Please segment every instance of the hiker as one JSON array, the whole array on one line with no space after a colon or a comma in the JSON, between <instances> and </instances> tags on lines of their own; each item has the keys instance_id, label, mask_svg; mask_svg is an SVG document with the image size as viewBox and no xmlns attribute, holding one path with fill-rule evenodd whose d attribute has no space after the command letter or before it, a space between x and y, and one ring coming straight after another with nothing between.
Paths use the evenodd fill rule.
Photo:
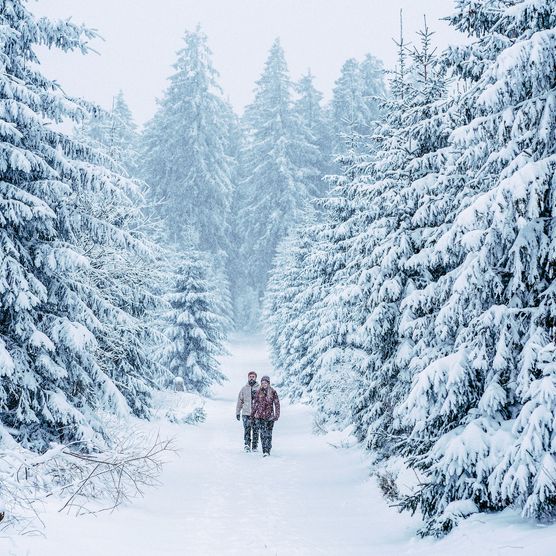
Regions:
<instances>
[{"instance_id":1,"label":"hiker","mask_svg":"<svg viewBox=\"0 0 556 556\"><path fill-rule=\"evenodd\" d=\"M246 452L253 451L257 451L258 447L258 442L259 432L256 425L255 419L252 418L252 404L255 394L259 387L257 380L257 373L251 370L248 374L248 383L240 390L236 407L236 417L239 422L242 411L244 431L244 449Z\"/></svg>"},{"instance_id":2,"label":"hiker","mask_svg":"<svg viewBox=\"0 0 556 556\"><path fill-rule=\"evenodd\" d=\"M280 417L280 405L278 395L275 389L270 386L270 378L264 375L261 380L261 385L255 394L251 416L256 423L257 428L260 433L263 453L263 457L269 456L272 446L272 435L274 424Z\"/></svg>"}]
</instances>

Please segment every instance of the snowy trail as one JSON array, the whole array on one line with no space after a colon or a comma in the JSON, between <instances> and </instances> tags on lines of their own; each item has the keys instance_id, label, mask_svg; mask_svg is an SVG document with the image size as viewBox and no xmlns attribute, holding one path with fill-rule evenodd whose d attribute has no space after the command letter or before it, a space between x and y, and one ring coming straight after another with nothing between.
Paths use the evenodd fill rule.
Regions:
<instances>
[{"instance_id":1,"label":"snowy trail","mask_svg":"<svg viewBox=\"0 0 556 556\"><path fill-rule=\"evenodd\" d=\"M165 466L161 488L149 490L143 498L111 514L75 518L50 511L46 513L47 536L18 539L6 545L8 541L0 539L0 554L42 556L160 556L171 555L312 556L467 555L472 551L474 555L547 555L556 553L542 550L551 531L535 529L505 516L470 523L440 542L415 539L418 518L398 514L386 505L369 475L360 449L334 449L325 438L311 435L311 412L308 408L283 402L282 417L275 427L273 454L264 461L260 453L247 454L242 452L242 425L235 420L234 409L237 392L245 381L247 369L272 374L262 340L253 338L235 341L231 347L231 355L223 359L223 369L230 379L206 405L208 420L200 426L165 425L161 433L175 435L180 456Z\"/></svg>"}]
</instances>

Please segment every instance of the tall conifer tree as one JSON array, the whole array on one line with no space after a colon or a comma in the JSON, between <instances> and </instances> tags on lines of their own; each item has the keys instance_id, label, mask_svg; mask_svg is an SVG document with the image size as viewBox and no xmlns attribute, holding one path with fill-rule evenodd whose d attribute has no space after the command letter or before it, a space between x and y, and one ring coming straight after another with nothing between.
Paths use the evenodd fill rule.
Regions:
<instances>
[{"instance_id":1,"label":"tall conifer tree","mask_svg":"<svg viewBox=\"0 0 556 556\"><path fill-rule=\"evenodd\" d=\"M121 90L113 99L112 108L108 111L98 109L79 126L77 130L78 136L92 141L95 146L105 151L108 156L132 177L138 177L138 160L139 136L136 123L134 121L132 113Z\"/></svg>"},{"instance_id":2,"label":"tall conifer tree","mask_svg":"<svg viewBox=\"0 0 556 556\"><path fill-rule=\"evenodd\" d=\"M429 449L412 463L425 473L425 484L412 501L428 518L425 532L442 533L455 524L462 510L493 509L512 503L522 506L525 514L539 517L554 516L556 488L554 469L554 297L554 197L556 111L553 97L556 84L556 2L459 0L451 24L475 38L472 44L448 50L446 58L465 89L456 107L464 122L451 134L455 160L444 168L443 182L457 184L442 223L443 233L422 259L423 272L430 271L434 279L411 298L412 306L427 307L430 343L421 346L423 365L401 410L410 428L414 445L424 440Z\"/></svg>"},{"instance_id":3,"label":"tall conifer tree","mask_svg":"<svg viewBox=\"0 0 556 556\"><path fill-rule=\"evenodd\" d=\"M225 352L223 345L227 324L212 279L213 274L206 259L208 255L188 249L185 256L179 256L173 274L175 283L167 298L170 308L165 315L167 343L162 354L162 362L175 377L181 377L188 391L209 395L211 385L221 383L226 379L220 370L217 357Z\"/></svg>"},{"instance_id":4,"label":"tall conifer tree","mask_svg":"<svg viewBox=\"0 0 556 556\"><path fill-rule=\"evenodd\" d=\"M257 306L263 296L272 262L278 243L301 217L308 202L316 196L315 177L319 174L314 162L319 158L317 148L310 140L307 129L293 109L292 100L293 85L290 80L283 50L278 39L272 46L262 75L257 83L254 102L247 107L244 119L247 130L244 155L245 169L245 179L241 187L243 200L239 221L244 263L249 270L247 287L255 296L254 302Z\"/></svg>"},{"instance_id":5,"label":"tall conifer tree","mask_svg":"<svg viewBox=\"0 0 556 556\"><path fill-rule=\"evenodd\" d=\"M159 207L170 241L178 245L187 245L192 231L198 246L203 250L223 255L228 252L229 216L232 191L231 175L232 171L232 162L229 157L230 126L229 108L223 100L217 72L213 67L207 37L199 27L194 32L185 32L183 48L178 52L173 74L154 117L146 126L142 142L142 176L149 185Z\"/></svg>"},{"instance_id":6,"label":"tall conifer tree","mask_svg":"<svg viewBox=\"0 0 556 556\"><path fill-rule=\"evenodd\" d=\"M333 153L337 156L342 154L346 149L346 143L351 143L356 136L362 139L359 149L363 152L367 146L365 140L372 134L374 125L380 116L380 103L385 94L384 74L381 62L371 55L367 55L362 64L355 59L349 59L343 64L339 77L335 83L331 105L331 111L332 127L334 131L333 144Z\"/></svg>"},{"instance_id":7,"label":"tall conifer tree","mask_svg":"<svg viewBox=\"0 0 556 556\"><path fill-rule=\"evenodd\" d=\"M135 326L143 306L142 291L130 287L133 280L124 276L117 284L101 279L106 268L98 268L94 250L118 252L124 257L150 259L150 249L135 224L134 184L113 170L111 161L101 152L52 128L50 124L68 120L79 123L86 114L85 103L66 98L57 84L40 74L34 49L39 45L86 52L90 32L69 22L55 22L35 18L21 0L0 1L2 25L0 29L0 109L2 144L0 177L0 419L3 426L1 436L10 435L26 447L44 451L52 441L62 442L77 441L83 449L94 449L106 443L102 423L97 416L99 410L147 415L152 367L141 346L140 333L126 336L131 343L121 355L122 360L103 358L103 347L115 348L116 332ZM105 209L117 207L119 217ZM120 294L124 291L127 298L125 304Z\"/></svg>"},{"instance_id":8,"label":"tall conifer tree","mask_svg":"<svg viewBox=\"0 0 556 556\"><path fill-rule=\"evenodd\" d=\"M315 147L313 153L317 158L306 161L313 166L315 170L313 177L315 191L320 197L326 193L328 185L324 177L332 172L332 133L326 113L322 106L322 93L315 88L313 75L309 70L295 85L297 96L294 105L294 109L300 121L301 129L305 130L307 142Z\"/></svg>"}]
</instances>

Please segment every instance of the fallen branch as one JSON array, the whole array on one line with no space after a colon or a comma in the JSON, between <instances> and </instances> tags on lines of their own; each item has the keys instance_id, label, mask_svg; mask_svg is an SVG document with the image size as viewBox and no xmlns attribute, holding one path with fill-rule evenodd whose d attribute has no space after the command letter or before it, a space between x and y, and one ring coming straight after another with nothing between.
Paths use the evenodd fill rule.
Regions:
<instances>
[{"instance_id":1,"label":"fallen branch","mask_svg":"<svg viewBox=\"0 0 556 556\"><path fill-rule=\"evenodd\" d=\"M0 451L0 513L2 525L0 530L15 529L22 534L44 526L40 516L41 506L49 498L61 499L60 512L74 510L76 515L112 511L122 504L143 494L145 488L157 485L161 469L170 454L176 452L172 440L146 437L135 430L119 436L110 449L96 453L78 451L77 445L55 446L43 454L38 455L18 447Z\"/></svg>"}]
</instances>

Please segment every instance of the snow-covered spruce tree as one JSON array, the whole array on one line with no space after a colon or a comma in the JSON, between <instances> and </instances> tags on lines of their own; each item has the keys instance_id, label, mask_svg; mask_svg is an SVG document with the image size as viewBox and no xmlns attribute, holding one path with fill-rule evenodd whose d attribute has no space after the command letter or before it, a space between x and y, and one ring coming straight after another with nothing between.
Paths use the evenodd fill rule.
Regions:
<instances>
[{"instance_id":1,"label":"snow-covered spruce tree","mask_svg":"<svg viewBox=\"0 0 556 556\"><path fill-rule=\"evenodd\" d=\"M165 373L153 356L160 343L160 336L153 321L164 303L158 290L162 275L162 263L168 252L148 238L155 237L155 230L143 211L144 195L140 183L109 175L121 167L118 163L115 169L107 170L104 177L115 181L125 190L125 196L100 196L95 192L81 192L79 206L94 218L103 221L106 225L129 233L133 238L141 240L141 249L122 248L120 244L102 242L85 232L77 243L80 250L87 255L89 262L88 272L83 277L84 287L97 294L100 300L94 310L98 320L95 335L97 339L97 353L102 370L113 380L126 399L132 411L143 418L149 415L151 389L160 382L159 377ZM103 161L108 169L112 165L113 159L109 158Z\"/></svg>"},{"instance_id":2,"label":"snow-covered spruce tree","mask_svg":"<svg viewBox=\"0 0 556 556\"><path fill-rule=\"evenodd\" d=\"M320 227L315 224L316 216L314 207L307 207L307 213L302 220L279 244L265 295L263 311L266 337L270 347L274 367L281 378L281 386L291 399L303 398L309 402L312 378L307 359L312 336L315 326L315 309L320 290L320 267L315 257Z\"/></svg>"},{"instance_id":3,"label":"snow-covered spruce tree","mask_svg":"<svg viewBox=\"0 0 556 556\"><path fill-rule=\"evenodd\" d=\"M134 121L132 113L121 90L113 100L111 109L107 111L97 109L77 128L77 137L92 141L93 145L105 151L111 159L122 167L129 176L136 177L138 173L138 158L139 136L136 123Z\"/></svg>"},{"instance_id":4,"label":"snow-covered spruce tree","mask_svg":"<svg viewBox=\"0 0 556 556\"><path fill-rule=\"evenodd\" d=\"M161 285L164 281L163 260L169 255L162 247L154 244L155 238L160 238L160 231L147 216L145 211L147 184L132 177L137 175L137 148L138 136L131 112L121 92L114 98L112 110L108 112L95 108L90 116L78 126L76 132L77 138L91 144L95 150L103 154L103 164L115 172L123 173L131 178L122 182L129 200L127 204L121 204L118 199L102 197L95 194L81 196L80 200L89 212L115 226L123 228L138 236L153 238L148 243L157 257L138 256L130 251L101 244L84 235L80 247L87 253L91 262L91 287L102 289L104 295L119 312L115 320L110 312L104 319L105 312L98 316L104 328L98 340L103 368L119 385L131 407L144 416L148 414L148 399L150 386L162 383L166 372L151 355L159 348L160 336L154 322L163 303Z\"/></svg>"},{"instance_id":5,"label":"snow-covered spruce tree","mask_svg":"<svg viewBox=\"0 0 556 556\"><path fill-rule=\"evenodd\" d=\"M344 152L346 140L351 140L355 134L366 138L372 133L374 123L380 116L379 112L380 98L385 96L384 73L382 69L382 63L371 55L367 55L362 65L355 59L349 59L343 64L339 78L335 82L331 104L331 111L332 127L334 131L333 144L333 151L336 156L340 155Z\"/></svg>"},{"instance_id":6,"label":"snow-covered spruce tree","mask_svg":"<svg viewBox=\"0 0 556 556\"><path fill-rule=\"evenodd\" d=\"M425 23L425 28L420 32L421 44L407 55L403 35L399 42L399 61L391 84L392 98L383 103L384 121L378 125L374 140L376 150L369 165L366 183L358 191L362 217L354 229L356 234L349 241L349 263L340 281L356 285L352 299L346 298L342 320L352 331L346 344L354 351L354 370L358 375L359 392L354 401L354 420L356 436L379 457L391 456L400 438L400 425L394 414L394 409L410 387L409 370L414 337L399 334L410 324L412 316L402 302L407 294L428 281L429 277L416 274L407 262L430 242L429 222L423 220L420 211L431 195L443 195L437 179L438 171L445 159L450 126L447 108L445 80L431 44L432 34Z\"/></svg>"},{"instance_id":7,"label":"snow-covered spruce tree","mask_svg":"<svg viewBox=\"0 0 556 556\"><path fill-rule=\"evenodd\" d=\"M330 227L325 223L297 229L295 237L289 239L289 256L277 259L267 295L267 313L274 307L268 303L274 301L279 319L266 318L278 333L269 338L275 364L280 371L286 393L293 399L302 399L315 407L315 432L321 432L328 428L345 428L350 422L351 417L349 400L356 386L351 363L340 357L333 343L345 335L345 329L335 314L334 283L337 269L333 265L341 257L329 257L335 246L332 242L333 234L342 232ZM292 294L286 299L281 299L280 294Z\"/></svg>"},{"instance_id":8,"label":"snow-covered spruce tree","mask_svg":"<svg viewBox=\"0 0 556 556\"><path fill-rule=\"evenodd\" d=\"M310 163L315 168L313 189L320 195L325 195L328 185L322 177L332 172L332 133L326 113L321 105L323 96L321 92L316 89L314 83L314 77L309 70L296 84L297 99L294 104L294 109L307 136L307 141L315 147L313 153L318 157Z\"/></svg>"},{"instance_id":9,"label":"snow-covered spruce tree","mask_svg":"<svg viewBox=\"0 0 556 556\"><path fill-rule=\"evenodd\" d=\"M395 378L395 370L387 362L396 351L396 304L403 287L394 279L388 280L381 266L388 262L396 271L401 253L395 252L386 260L386 238L398 227L404 208L398 193L408 179L406 168L408 151L405 147L403 118L409 101L406 77L406 55L402 38L400 42L399 64L392 83L392 96L382 104L383 117L375 128L370 144L369 161L363 174L356 177L354 200L355 211L346 224L350 231L344 241L346 252L346 264L336 277L333 297L338 325L342 323L346 332L340 343L330 347L336 353L332 361L336 364L350 364L357 379L357 389L351 395L356 436L369 447L380 446L389 435L387 417L392 396L382 398L382 389L391 389Z\"/></svg>"},{"instance_id":10,"label":"snow-covered spruce tree","mask_svg":"<svg viewBox=\"0 0 556 556\"><path fill-rule=\"evenodd\" d=\"M127 398L137 400L132 409L139 414L146 413L149 387L144 377L152 367L140 368L136 359L130 366L137 371L133 377L125 377L125 368L105 364L101 351L103 335L120 326L125 327L133 316L113 302L116 292L99 278L105 270L97 268L85 246L89 244L139 257L149 257L149 250L137 231L130 229L126 220L113 219L97 209L102 206L118 206L121 214L133 212L135 205L129 195L134 185L105 166L106 156L50 127L64 119L77 122L85 116L84 103L67 98L57 85L39 73L34 48L39 45L86 51L91 32L67 22L55 22L35 18L19 0L0 2L0 123L2 140L0 159L0 414L3 438L11 436L23 446L42 452L53 441L64 442L77 441L83 450L102 446L105 440L98 410L129 413ZM123 357L127 363L137 354L128 352ZM128 304L141 304L137 296ZM110 374L119 369L122 375Z\"/></svg>"},{"instance_id":11,"label":"snow-covered spruce tree","mask_svg":"<svg viewBox=\"0 0 556 556\"><path fill-rule=\"evenodd\" d=\"M451 134L455 160L443 169L442 181L459 184L439 223L444 232L418 262L420 274L430 273L431 282L411 295L410 305L423 314L421 333L431 340L417 354L424 363L414 377L413 388L398 411L411 431L407 448L415 447L416 456L409 461L424 475L422 488L405 503L410 509L420 508L427 520L423 533L441 534L451 528L461 517L478 510L497 509L512 503L523 508L524 514L539 517L553 516L556 508L556 479L554 473L554 367L555 263L554 232L556 100L556 2L525 0L459 0L451 24L475 38L472 44L449 50L445 57L465 88L456 109L465 122Z\"/></svg>"},{"instance_id":12,"label":"snow-covered spruce tree","mask_svg":"<svg viewBox=\"0 0 556 556\"><path fill-rule=\"evenodd\" d=\"M294 228L282 239L278 245L265 295L263 307L263 317L265 337L270 347L271 357L273 367L279 374L281 378L281 387L289 390L289 386L294 379L294 375L289 366L289 357L291 353L291 345L290 338L292 334L289 328L295 325L300 315L295 304L295 298L299 291L306 286L306 282L303 278L303 258L306 254L299 236L300 230Z\"/></svg>"},{"instance_id":13,"label":"snow-covered spruce tree","mask_svg":"<svg viewBox=\"0 0 556 556\"><path fill-rule=\"evenodd\" d=\"M328 427L344 427L351 423L350 405L345 403L353 394L356 388L352 362L344 356L349 329L344 321L342 309L345 298L353 293L352 288L342 284L342 274L349 262L347 242L354 232L352 227L359 209L357 201L357 189L370 159L361 147L367 141L353 131L351 136L346 139L346 151L335 160L343 170L343 174L329 177L332 188L322 204L324 212L322 225L313 232L314 242L310 254L305 261L307 268L314 269L309 290L313 292L313 325L303 361L303 371L310 386L311 399L316 408L315 421L318 430Z\"/></svg>"},{"instance_id":14,"label":"snow-covered spruce tree","mask_svg":"<svg viewBox=\"0 0 556 556\"><path fill-rule=\"evenodd\" d=\"M238 232L241 236L241 243L243 251L243 264L250 270L246 287L255 293L257 302L261 301L277 245L301 216L307 202L317 194L313 186L318 170L314 164L318 157L315 145L308 141L308 133L292 106L292 84L289 77L283 50L278 39L272 46L262 75L257 84L254 101L246 110L244 122L247 129L244 154L245 170L245 179L241 186L242 206L240 210Z\"/></svg>"},{"instance_id":15,"label":"snow-covered spruce tree","mask_svg":"<svg viewBox=\"0 0 556 556\"><path fill-rule=\"evenodd\" d=\"M187 391L208 395L211 387L214 383L222 383L225 379L219 368L217 357L225 352L223 344L228 323L222 314L218 296L214 293L214 284L210 282L213 274L207 261L207 255L188 248L184 254L180 254L176 261L174 270L175 284L172 292L166 295L170 308L164 317L167 342L162 352L161 361L175 377L182 377Z\"/></svg>"},{"instance_id":16,"label":"snow-covered spruce tree","mask_svg":"<svg viewBox=\"0 0 556 556\"><path fill-rule=\"evenodd\" d=\"M158 201L159 213L165 223L170 241L178 245L187 243L188 239L183 237L185 232L193 228L200 249L222 255L227 252L229 231L229 214L232 190L231 177L231 162L228 156L229 128L229 108L223 100L218 82L218 72L213 68L206 35L198 28L193 32L185 32L184 47L178 52L173 74L169 80L169 85L152 120L147 123L141 142L141 176L151 187L154 198Z\"/></svg>"},{"instance_id":17,"label":"snow-covered spruce tree","mask_svg":"<svg viewBox=\"0 0 556 556\"><path fill-rule=\"evenodd\" d=\"M336 186L325 202L324 226L320 236L320 244L325 247L321 264L326 276L325 285L315 307L316 318L307 358L308 373L312 378L312 389L317 410L317 421L321 424L344 427L354 421L351 411L353 400L366 392L367 382L362 380L364 363L368 358L361 341L353 335L361 324L355 317L357 310L364 323L370 320L365 312L365 305L369 292L363 290L359 282L362 270L358 265L373 245L365 245L359 240L369 226L381 218L380 199L387 187L384 183L371 187L377 179L373 155L386 141L383 136L391 122L385 123L376 131L377 122L370 121L365 133L370 133L374 127L376 133L371 137L363 137L353 129L348 134L345 154L337 160L344 168L344 175L335 178ZM376 156L380 160L399 160L400 149L393 140ZM392 118L399 118L400 106L396 105ZM323 250L316 246L315 253Z\"/></svg>"},{"instance_id":18,"label":"snow-covered spruce tree","mask_svg":"<svg viewBox=\"0 0 556 556\"><path fill-rule=\"evenodd\" d=\"M324 424L345 425L348 405L344 403L352 384L348 367L341 367L330 346L338 344L345 335L345 329L340 318L333 313L335 306L330 294L337 274L346 264L344 240L349 234L349 228L344 224L354 212L353 202L355 177L360 174L367 160L359 153L360 138L356 135L339 161L344 169L344 175L330 178L333 188L328 197L322 201L322 223L317 224L303 223L291 233L280 248L271 277L265 300L265 322L269 323L267 334L274 362L280 373L287 393L293 398L303 397L317 406L316 423L317 429L322 430Z\"/></svg>"}]
</instances>

